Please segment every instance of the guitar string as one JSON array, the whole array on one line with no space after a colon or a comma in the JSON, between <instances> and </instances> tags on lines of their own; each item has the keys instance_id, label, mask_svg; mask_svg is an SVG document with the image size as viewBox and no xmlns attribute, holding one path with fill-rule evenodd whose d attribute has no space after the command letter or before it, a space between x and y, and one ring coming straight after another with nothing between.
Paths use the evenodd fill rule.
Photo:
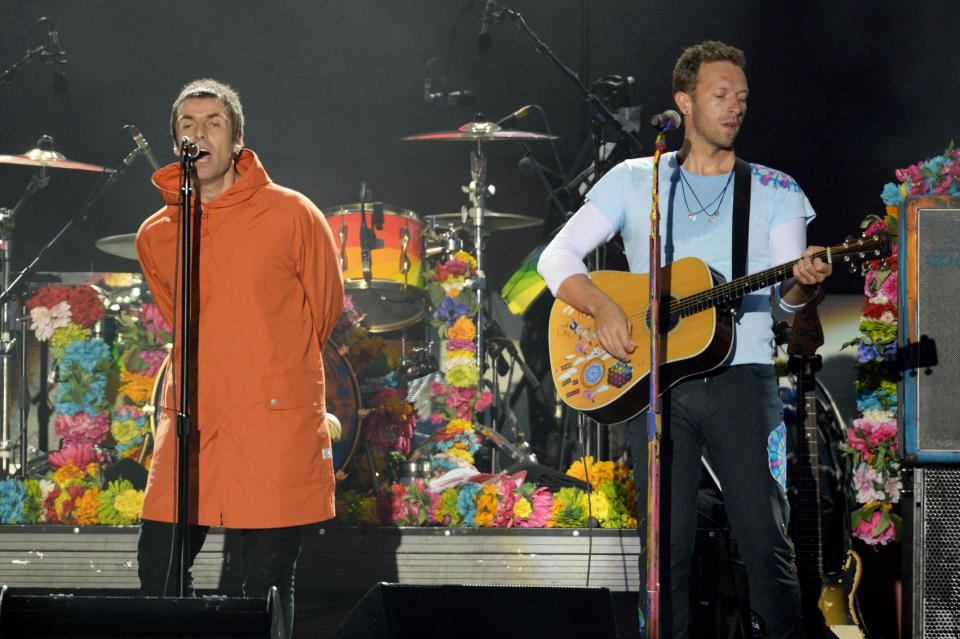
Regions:
<instances>
[{"instance_id":1,"label":"guitar string","mask_svg":"<svg viewBox=\"0 0 960 639\"><path fill-rule=\"evenodd\" d=\"M739 297L748 292L764 286L769 281L770 285L783 281L792 269L794 263L788 263L754 274L728 282L723 283L708 290L699 292L678 300L669 300L661 304L661 309L666 311L668 315L679 310L681 317L710 308L717 305L717 300L721 300L725 296L735 294ZM879 247L866 250L861 245L857 251L850 252L849 248L837 247L816 252L812 257L824 259L832 253L834 257L842 257L855 253L859 253L862 260L867 252L874 252L879 254L883 247L882 241ZM642 317L646 318L649 314L649 308L639 313L627 314L632 319Z\"/></svg>"}]
</instances>

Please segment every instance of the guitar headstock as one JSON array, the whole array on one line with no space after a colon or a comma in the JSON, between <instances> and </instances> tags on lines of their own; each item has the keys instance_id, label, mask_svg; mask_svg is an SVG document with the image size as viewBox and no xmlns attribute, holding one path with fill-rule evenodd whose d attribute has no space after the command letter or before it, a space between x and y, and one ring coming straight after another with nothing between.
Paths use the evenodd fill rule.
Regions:
<instances>
[{"instance_id":1,"label":"guitar headstock","mask_svg":"<svg viewBox=\"0 0 960 639\"><path fill-rule=\"evenodd\" d=\"M850 239L840 244L825 250L826 259L835 265L840 264L845 264L852 266L864 261L887 258L891 253L891 248L888 232L879 232L873 235Z\"/></svg>"}]
</instances>

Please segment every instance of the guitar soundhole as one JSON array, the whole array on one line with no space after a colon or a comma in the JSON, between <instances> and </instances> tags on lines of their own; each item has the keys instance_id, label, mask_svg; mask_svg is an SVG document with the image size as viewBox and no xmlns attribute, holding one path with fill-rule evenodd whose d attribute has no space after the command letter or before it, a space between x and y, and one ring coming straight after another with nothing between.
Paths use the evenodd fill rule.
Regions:
<instances>
[{"instance_id":1,"label":"guitar soundhole","mask_svg":"<svg viewBox=\"0 0 960 639\"><path fill-rule=\"evenodd\" d=\"M659 323L660 325L660 334L666 334L675 328L679 323L681 316L676 310L675 302L677 298L671 297L661 298ZM651 332L651 322L650 311L648 307L645 317L645 326L648 332Z\"/></svg>"}]
</instances>

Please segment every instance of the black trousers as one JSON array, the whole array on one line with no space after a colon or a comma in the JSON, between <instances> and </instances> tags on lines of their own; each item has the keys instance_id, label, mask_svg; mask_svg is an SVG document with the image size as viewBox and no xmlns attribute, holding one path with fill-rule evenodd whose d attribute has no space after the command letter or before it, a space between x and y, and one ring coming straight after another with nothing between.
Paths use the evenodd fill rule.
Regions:
<instances>
[{"instance_id":1,"label":"black trousers","mask_svg":"<svg viewBox=\"0 0 960 639\"><path fill-rule=\"evenodd\" d=\"M794 547L785 530L790 517L785 488L782 411L774 368L770 365L748 364L721 369L706 376L683 380L666 393L662 404L661 477L661 582L667 595L661 597L663 636L684 639L688 636L690 605L689 583L696 528L696 498L701 475L701 454L705 448L722 486L723 498L732 530L748 573L750 604L766 625L766 638L793 639L803 636L799 585L793 559ZM631 437L641 525L646 526L647 422L646 412L630 421Z\"/></svg>"},{"instance_id":2,"label":"black trousers","mask_svg":"<svg viewBox=\"0 0 960 639\"><path fill-rule=\"evenodd\" d=\"M294 576L301 549L301 526L294 527L240 530L242 574L242 592L245 597L265 597L272 586L277 586L283 617L286 636L290 637L294 616ZM172 523L143 520L140 527L137 556L141 593L146 596L176 596L176 567L170 563L174 527ZM190 526L190 539L186 591L189 596L195 596L192 572L192 566L205 540L209 528L205 526Z\"/></svg>"}]
</instances>

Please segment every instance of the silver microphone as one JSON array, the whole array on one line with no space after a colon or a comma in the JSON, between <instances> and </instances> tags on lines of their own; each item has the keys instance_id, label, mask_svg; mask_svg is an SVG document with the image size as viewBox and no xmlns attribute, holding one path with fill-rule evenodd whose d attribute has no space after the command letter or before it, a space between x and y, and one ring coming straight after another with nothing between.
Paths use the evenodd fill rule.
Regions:
<instances>
[{"instance_id":1,"label":"silver microphone","mask_svg":"<svg viewBox=\"0 0 960 639\"><path fill-rule=\"evenodd\" d=\"M145 156L155 172L161 168L148 143L146 140L134 125L128 125L129 129L134 140L141 153Z\"/></svg>"},{"instance_id":2,"label":"silver microphone","mask_svg":"<svg viewBox=\"0 0 960 639\"><path fill-rule=\"evenodd\" d=\"M184 136L181 140L181 154L192 159L196 159L199 156L200 152L199 146L195 142Z\"/></svg>"}]
</instances>

